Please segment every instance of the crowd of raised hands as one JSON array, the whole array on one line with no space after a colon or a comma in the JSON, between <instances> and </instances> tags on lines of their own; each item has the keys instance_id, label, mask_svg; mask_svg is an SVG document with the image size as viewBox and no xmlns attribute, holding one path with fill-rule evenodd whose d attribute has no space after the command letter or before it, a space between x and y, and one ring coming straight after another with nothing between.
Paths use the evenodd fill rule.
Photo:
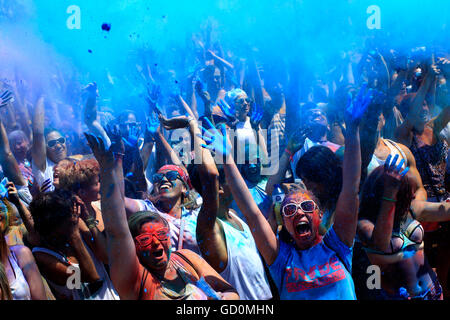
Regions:
<instances>
[{"instance_id":1,"label":"crowd of raised hands","mask_svg":"<svg viewBox=\"0 0 450 320\"><path fill-rule=\"evenodd\" d=\"M58 101L38 84L23 82L20 74L0 85L0 162L3 178L0 185L0 300L16 299L173 300L277 300L339 300L435 300L449 298L450 249L449 245L450 193L448 154L450 109L448 89L450 66L449 54L416 49L401 53L388 48L363 48L349 59L336 60L322 79L300 76L303 61L287 62L281 59L275 67L250 48L246 56L239 57L206 36L207 42L196 36L183 65L192 66L178 71L147 62L137 68L145 89L139 105L108 105L101 99L107 89L94 82L84 86L62 75L54 76L66 101ZM177 73L185 75L185 81L178 81Z\"/></svg>"}]
</instances>

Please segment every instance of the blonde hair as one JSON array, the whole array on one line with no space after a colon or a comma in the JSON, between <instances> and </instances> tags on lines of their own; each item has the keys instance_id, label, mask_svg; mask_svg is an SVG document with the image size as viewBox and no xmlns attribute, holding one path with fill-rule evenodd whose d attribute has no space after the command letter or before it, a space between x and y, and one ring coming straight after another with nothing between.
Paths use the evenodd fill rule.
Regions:
<instances>
[{"instance_id":1,"label":"blonde hair","mask_svg":"<svg viewBox=\"0 0 450 320\"><path fill-rule=\"evenodd\" d=\"M0 300L13 300L13 298L12 294L4 267L2 263L0 263Z\"/></svg>"}]
</instances>

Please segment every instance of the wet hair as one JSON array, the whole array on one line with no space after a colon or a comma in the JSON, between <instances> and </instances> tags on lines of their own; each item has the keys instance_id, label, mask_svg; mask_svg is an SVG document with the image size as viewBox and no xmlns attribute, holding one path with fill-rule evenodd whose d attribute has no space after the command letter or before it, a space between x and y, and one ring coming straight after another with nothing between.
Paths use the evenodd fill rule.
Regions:
<instances>
[{"instance_id":1,"label":"wet hair","mask_svg":"<svg viewBox=\"0 0 450 320\"><path fill-rule=\"evenodd\" d=\"M359 214L359 219L367 219L374 223L375 223L381 207L382 200L384 189L383 175L384 173L384 166L379 166L369 175L364 184L362 190ZM404 176L401 181L401 184L397 196L397 200L395 208L394 226L399 226L400 222L406 218L411 203L413 199L413 189L410 181L408 177Z\"/></svg>"},{"instance_id":2,"label":"wet hair","mask_svg":"<svg viewBox=\"0 0 450 320\"><path fill-rule=\"evenodd\" d=\"M47 236L54 232L58 227L71 218L73 208L73 204L75 200L72 192L62 189L58 189L54 191L46 193L40 193L30 204L29 209L35 224L35 228L39 235L43 236Z\"/></svg>"},{"instance_id":3,"label":"wet hair","mask_svg":"<svg viewBox=\"0 0 450 320\"><path fill-rule=\"evenodd\" d=\"M140 234L142 225L149 222L152 223L157 223L161 222L165 225L164 226L170 229L170 228L169 224L166 219L161 216L157 213L152 211L139 211L129 217L128 222L129 229L132 236L134 238Z\"/></svg>"},{"instance_id":4,"label":"wet hair","mask_svg":"<svg viewBox=\"0 0 450 320\"><path fill-rule=\"evenodd\" d=\"M62 160L65 162L60 166L61 161L58 165L58 169L59 187L70 191L77 192L81 189L87 187L92 183L93 179L99 175L100 169L98 162L94 159L89 159L85 160L78 161L70 160Z\"/></svg>"},{"instance_id":5,"label":"wet hair","mask_svg":"<svg viewBox=\"0 0 450 320\"><path fill-rule=\"evenodd\" d=\"M314 146L303 155L298 162L296 168L296 173L298 177L326 186L327 194L315 195L319 200L319 202L323 208L332 209L336 205L342 186L343 181L342 172L342 165L341 161L328 147L322 146Z\"/></svg>"}]
</instances>

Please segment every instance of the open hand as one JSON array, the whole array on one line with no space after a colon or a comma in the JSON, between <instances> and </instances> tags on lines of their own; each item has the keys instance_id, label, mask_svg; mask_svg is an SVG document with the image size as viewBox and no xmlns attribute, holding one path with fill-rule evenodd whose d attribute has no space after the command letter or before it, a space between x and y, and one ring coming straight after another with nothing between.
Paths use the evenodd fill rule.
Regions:
<instances>
[{"instance_id":1,"label":"open hand","mask_svg":"<svg viewBox=\"0 0 450 320\"><path fill-rule=\"evenodd\" d=\"M364 93L367 87L367 83L363 83L356 97L354 99L349 92L347 103L345 115L345 121L348 128L354 127L358 127L364 114L371 102L373 98L373 89L369 89L365 95Z\"/></svg>"},{"instance_id":2,"label":"open hand","mask_svg":"<svg viewBox=\"0 0 450 320\"><path fill-rule=\"evenodd\" d=\"M202 147L210 150L219 156L223 156L227 157L231 154L232 148L230 141L227 137L226 126L222 123L220 127L220 132L213 126L209 119L205 118L203 124L207 124L209 131L203 127L200 127L203 133L202 137L199 133L198 136L204 140L206 144L201 144Z\"/></svg>"},{"instance_id":3,"label":"open hand","mask_svg":"<svg viewBox=\"0 0 450 320\"><path fill-rule=\"evenodd\" d=\"M111 141L111 143L110 150L113 152L123 154L125 153L125 147L124 143L119 126L117 125L108 124L105 129L106 132Z\"/></svg>"},{"instance_id":4,"label":"open hand","mask_svg":"<svg viewBox=\"0 0 450 320\"><path fill-rule=\"evenodd\" d=\"M250 123L253 129L257 130L258 128L259 130L259 125L263 117L263 111L259 104L255 103L253 105L252 111L250 115Z\"/></svg>"},{"instance_id":5,"label":"open hand","mask_svg":"<svg viewBox=\"0 0 450 320\"><path fill-rule=\"evenodd\" d=\"M226 101L222 99L217 103L221 110L225 116L227 120L227 123L231 126L229 127L234 128L236 125L238 121L238 120L236 117L236 112L234 108L230 107Z\"/></svg>"},{"instance_id":6,"label":"open hand","mask_svg":"<svg viewBox=\"0 0 450 320\"><path fill-rule=\"evenodd\" d=\"M384 192L394 196L396 195L401 184L402 178L406 175L409 170L409 167L407 167L403 170L401 169L405 161L403 158L397 166L397 161L399 156L397 153L394 158L389 154L384 165Z\"/></svg>"}]
</instances>

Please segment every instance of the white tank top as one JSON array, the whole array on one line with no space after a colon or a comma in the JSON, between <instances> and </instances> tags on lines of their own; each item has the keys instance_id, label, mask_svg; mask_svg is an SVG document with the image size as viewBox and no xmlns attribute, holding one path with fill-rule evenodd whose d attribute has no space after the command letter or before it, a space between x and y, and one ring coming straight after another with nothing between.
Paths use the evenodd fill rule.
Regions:
<instances>
[{"instance_id":1,"label":"white tank top","mask_svg":"<svg viewBox=\"0 0 450 320\"><path fill-rule=\"evenodd\" d=\"M17 259L14 252L10 250L11 253L8 257L14 273L15 275L15 279L10 285L11 292L14 300L31 300L31 295L29 286L25 277L19 265L18 264Z\"/></svg>"},{"instance_id":2,"label":"white tank top","mask_svg":"<svg viewBox=\"0 0 450 320\"><path fill-rule=\"evenodd\" d=\"M248 225L234 214L230 212L234 218L238 220L245 231L240 231L227 223L218 219L223 226L226 242L228 258L228 263L226 268L219 274L237 290L241 300L267 300L273 297L271 291L264 269L263 263L256 246L255 242Z\"/></svg>"},{"instance_id":3,"label":"white tank top","mask_svg":"<svg viewBox=\"0 0 450 320\"><path fill-rule=\"evenodd\" d=\"M398 165L402 158L406 161L404 163L401 169L405 169L407 165L408 166L406 154L403 151L394 141L388 139L384 139L382 138L383 141L388 148L389 148L392 159L398 154L399 156L397 162ZM374 169L375 170L378 166L384 165L386 161L379 158L374 154L373 155L371 161L368 166L368 171L367 175L370 175Z\"/></svg>"}]
</instances>

